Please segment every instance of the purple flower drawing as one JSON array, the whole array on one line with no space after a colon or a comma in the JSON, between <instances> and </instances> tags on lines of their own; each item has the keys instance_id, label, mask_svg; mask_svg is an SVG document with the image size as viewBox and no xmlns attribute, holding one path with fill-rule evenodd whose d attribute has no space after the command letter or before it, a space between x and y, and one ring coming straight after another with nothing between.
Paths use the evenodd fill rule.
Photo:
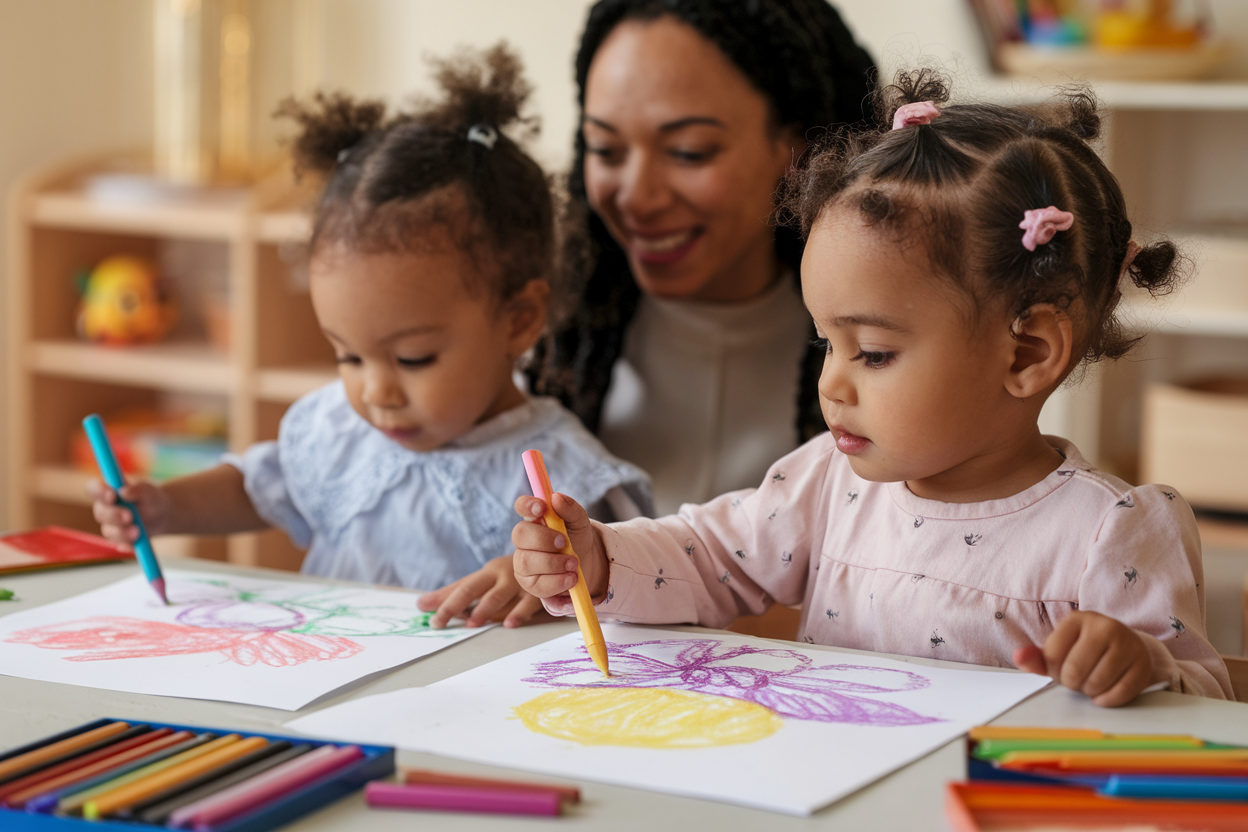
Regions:
<instances>
[{"instance_id":1,"label":"purple flower drawing","mask_svg":"<svg viewBox=\"0 0 1248 832\"><path fill-rule=\"evenodd\" d=\"M588 656L541 663L524 682L552 687L660 687L715 695L757 703L786 718L876 726L921 725L945 720L922 715L900 705L875 699L871 696L928 688L930 680L918 674L906 671L848 664L816 665L810 657L794 650L743 645L732 647L712 639L672 640L607 645L612 677L604 678Z\"/></svg>"}]
</instances>

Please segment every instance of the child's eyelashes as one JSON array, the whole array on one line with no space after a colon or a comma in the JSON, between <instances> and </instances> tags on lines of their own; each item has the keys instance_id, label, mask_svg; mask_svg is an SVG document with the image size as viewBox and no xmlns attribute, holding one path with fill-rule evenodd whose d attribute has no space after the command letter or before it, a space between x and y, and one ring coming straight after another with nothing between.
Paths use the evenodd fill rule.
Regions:
<instances>
[{"instance_id":1,"label":"child's eyelashes","mask_svg":"<svg viewBox=\"0 0 1248 832\"><path fill-rule=\"evenodd\" d=\"M830 341L825 338L817 337L811 340L811 345L817 349L826 353L831 353L831 348Z\"/></svg>"},{"instance_id":2,"label":"child's eyelashes","mask_svg":"<svg viewBox=\"0 0 1248 832\"><path fill-rule=\"evenodd\" d=\"M394 360L400 367L408 369L426 367L436 362L437 354L429 355L411 358L399 357ZM341 355L336 357L336 362L340 365L347 365L358 366L363 363L359 356L351 355Z\"/></svg>"},{"instance_id":3,"label":"child's eyelashes","mask_svg":"<svg viewBox=\"0 0 1248 832\"><path fill-rule=\"evenodd\" d=\"M897 353L882 351L867 351L861 350L850 360L857 361L862 361L865 366L874 369L880 369L891 363L895 357Z\"/></svg>"}]
</instances>

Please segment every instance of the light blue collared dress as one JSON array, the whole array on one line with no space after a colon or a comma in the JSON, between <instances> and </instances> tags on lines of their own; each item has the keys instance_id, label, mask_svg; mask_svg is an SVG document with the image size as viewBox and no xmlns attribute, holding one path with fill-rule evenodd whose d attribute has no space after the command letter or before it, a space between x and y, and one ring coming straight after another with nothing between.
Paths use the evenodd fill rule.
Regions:
<instances>
[{"instance_id":1,"label":"light blue collared dress","mask_svg":"<svg viewBox=\"0 0 1248 832\"><path fill-rule=\"evenodd\" d=\"M308 394L292 405L282 419L277 441L257 443L242 454L224 458L243 473L246 491L261 517L284 531L297 546L308 549L301 571L324 577L432 590L473 572L492 559L512 552L510 533L518 518L512 507L517 496L531 493L520 454L527 449L541 450L557 490L578 500L597 519L609 521L654 514L649 479L642 470L611 455L557 399L538 397L479 425L450 444L426 453L406 449L371 426L353 410L339 381Z\"/></svg>"}]
</instances>

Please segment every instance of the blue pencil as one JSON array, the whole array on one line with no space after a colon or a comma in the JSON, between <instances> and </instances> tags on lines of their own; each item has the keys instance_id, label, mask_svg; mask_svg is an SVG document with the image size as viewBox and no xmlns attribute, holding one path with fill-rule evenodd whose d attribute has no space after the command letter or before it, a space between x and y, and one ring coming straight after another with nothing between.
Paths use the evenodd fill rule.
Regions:
<instances>
[{"instance_id":1,"label":"blue pencil","mask_svg":"<svg viewBox=\"0 0 1248 832\"><path fill-rule=\"evenodd\" d=\"M133 543L136 556L145 576L164 604L168 604L164 579L160 567L139 513L133 505L121 499L119 492L125 483L102 421L98 415L93 414L83 419L83 426L104 480L108 486L118 492L117 503L129 509L139 532L139 538Z\"/></svg>"},{"instance_id":2,"label":"blue pencil","mask_svg":"<svg viewBox=\"0 0 1248 832\"><path fill-rule=\"evenodd\" d=\"M1248 778L1238 777L1136 775L1112 775L1105 786L1097 790L1103 794L1122 797L1159 798L1187 800L1208 800L1237 801L1248 800Z\"/></svg>"}]
</instances>

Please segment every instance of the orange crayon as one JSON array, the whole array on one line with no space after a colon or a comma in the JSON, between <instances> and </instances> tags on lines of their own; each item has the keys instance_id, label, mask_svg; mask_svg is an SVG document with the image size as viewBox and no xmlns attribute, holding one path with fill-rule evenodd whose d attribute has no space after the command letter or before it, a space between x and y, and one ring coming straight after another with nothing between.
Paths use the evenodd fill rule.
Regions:
<instances>
[{"instance_id":1,"label":"orange crayon","mask_svg":"<svg viewBox=\"0 0 1248 832\"><path fill-rule=\"evenodd\" d=\"M563 535L566 542L561 553L577 557L577 581L570 591L576 617L589 655L604 675L609 677L608 656L604 638L579 562L579 558L573 548L564 522L554 511L552 505L553 491L541 452L537 450L527 450L522 456L530 484L535 496L543 500L546 506L543 521L545 525Z\"/></svg>"}]
</instances>

